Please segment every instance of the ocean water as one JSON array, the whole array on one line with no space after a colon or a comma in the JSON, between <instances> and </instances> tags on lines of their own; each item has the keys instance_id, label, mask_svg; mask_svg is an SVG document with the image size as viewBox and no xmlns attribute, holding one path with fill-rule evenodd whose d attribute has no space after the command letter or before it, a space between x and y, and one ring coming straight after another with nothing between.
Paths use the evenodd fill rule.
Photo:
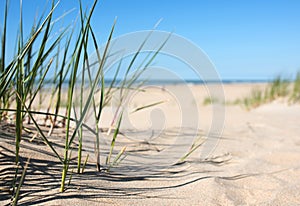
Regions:
<instances>
[{"instance_id":1,"label":"ocean water","mask_svg":"<svg viewBox=\"0 0 300 206\"><path fill-rule=\"evenodd\" d=\"M260 80L254 79L245 80L235 79L227 79L225 80L211 80L207 81L197 80L150 80L136 81L135 83L136 85L140 84L147 85L175 85L186 84L193 85L212 84L216 84L220 83L225 84L234 84L253 83L267 83L273 81L264 79ZM54 84L53 83L52 81L45 81L44 86L45 88L50 87ZM112 81L113 80L105 80L105 86L107 87L111 85ZM114 86L119 86L122 82L121 80L117 80L114 82ZM69 83L67 79L63 84L64 88L68 87ZM77 85L81 85L81 81L77 81L76 83Z\"/></svg>"}]
</instances>

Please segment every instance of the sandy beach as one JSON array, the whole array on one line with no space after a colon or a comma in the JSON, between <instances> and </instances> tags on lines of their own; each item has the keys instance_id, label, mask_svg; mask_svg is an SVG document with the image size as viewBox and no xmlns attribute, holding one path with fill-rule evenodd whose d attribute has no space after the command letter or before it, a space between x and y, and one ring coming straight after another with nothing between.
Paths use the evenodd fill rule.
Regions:
<instances>
[{"instance_id":1,"label":"sandy beach","mask_svg":"<svg viewBox=\"0 0 300 206\"><path fill-rule=\"evenodd\" d=\"M242 105L232 104L236 99L246 97L253 88L265 88L265 84L225 84L222 89L216 87L208 88L201 85L171 85L163 87L148 86L143 93L134 93L126 106L121 128L114 150L115 156L124 146L126 157L118 165L102 172L96 172L94 149L95 138L91 132L85 130L83 157L90 156L84 174L76 174L74 169L71 180L64 193L59 193L62 165L38 136L32 140L34 133L27 132L35 127L28 124L21 145L20 156L23 163L30 157L30 161L24 183L21 189L19 205L209 205L300 205L300 127L298 123L300 115L300 105L290 105L281 99L247 111ZM0 130L0 205L9 204L11 196L9 188L14 175L14 129L12 125L2 123ZM104 165L112 136L105 131L100 139L101 163ZM56 128L50 138L54 145L62 155L64 138L63 130ZM103 131L108 128L115 109L113 105L105 109L101 123ZM179 159L186 154L195 141L204 142L199 148L183 161L179 163ZM142 111L132 112L136 108L160 101L163 102ZM69 171L76 167L77 152L74 148L73 157ZM210 95L215 98L215 104L204 104L204 100ZM87 124L92 126L94 122L87 120ZM48 133L49 127L44 127L44 132Z\"/></svg>"}]
</instances>

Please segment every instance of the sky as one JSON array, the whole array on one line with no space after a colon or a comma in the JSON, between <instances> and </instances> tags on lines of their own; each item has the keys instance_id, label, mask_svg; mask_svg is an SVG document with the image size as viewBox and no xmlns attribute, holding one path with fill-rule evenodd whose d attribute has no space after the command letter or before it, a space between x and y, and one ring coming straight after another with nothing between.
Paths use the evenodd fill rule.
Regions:
<instances>
[{"instance_id":1,"label":"sky","mask_svg":"<svg viewBox=\"0 0 300 206\"><path fill-rule=\"evenodd\" d=\"M182 1L154 0L150 1L142 0L100 0L95 9L92 24L98 39L104 42L107 38L114 20L117 16L117 22L114 37L137 31L152 29L157 22L162 19L156 30L173 32L191 41L205 52L215 66L217 71L222 79L257 80L271 79L278 75L293 76L300 68L300 0L267 0L263 1L257 0L192 0ZM29 0L23 0L24 30L28 32L36 13L42 13L47 1ZM65 24L75 20L79 10L78 1L61 0L55 12L56 17L67 11L71 11L59 24ZM9 17L8 36L9 42L15 42L15 36L18 26L19 0L11 0L9 7ZM0 25L3 29L4 1L0 1ZM83 0L84 8L92 6L93 0ZM186 74L183 78L192 78L192 74ZM8 50L14 49L10 44Z\"/></svg>"}]
</instances>

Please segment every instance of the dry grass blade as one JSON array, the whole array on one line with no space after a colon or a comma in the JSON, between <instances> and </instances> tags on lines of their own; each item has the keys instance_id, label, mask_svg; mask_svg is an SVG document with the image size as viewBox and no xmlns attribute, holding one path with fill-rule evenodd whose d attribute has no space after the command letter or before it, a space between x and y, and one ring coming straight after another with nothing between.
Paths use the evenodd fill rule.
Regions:
<instances>
[{"instance_id":1,"label":"dry grass blade","mask_svg":"<svg viewBox=\"0 0 300 206\"><path fill-rule=\"evenodd\" d=\"M145 109L155 106L165 103L167 101L160 101L156 102L142 106L135 109L131 112L131 114Z\"/></svg>"},{"instance_id":2,"label":"dry grass blade","mask_svg":"<svg viewBox=\"0 0 300 206\"><path fill-rule=\"evenodd\" d=\"M180 164L182 163L194 152L203 144L204 144L205 140L206 139L204 139L200 137L199 138L198 137L192 145L190 149L184 156L180 158L178 162L175 164Z\"/></svg>"},{"instance_id":3,"label":"dry grass blade","mask_svg":"<svg viewBox=\"0 0 300 206\"><path fill-rule=\"evenodd\" d=\"M67 119L67 117L63 115L50 113L51 112L42 112L29 110L27 106L27 109L21 111L24 113L26 112L27 113L33 115L33 114L46 116L49 115L47 116L59 117L63 119ZM86 124L82 123L83 127L93 134L96 134L92 128ZM16 109L4 109L0 108L0 111L12 112L16 112ZM74 118L70 118L70 122L71 121L75 123L78 121Z\"/></svg>"}]
</instances>

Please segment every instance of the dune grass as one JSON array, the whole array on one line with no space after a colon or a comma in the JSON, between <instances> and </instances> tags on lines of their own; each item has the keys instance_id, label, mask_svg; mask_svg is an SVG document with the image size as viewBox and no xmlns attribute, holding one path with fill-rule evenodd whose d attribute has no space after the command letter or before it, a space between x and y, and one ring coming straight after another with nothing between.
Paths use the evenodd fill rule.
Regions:
<instances>
[{"instance_id":1,"label":"dune grass","mask_svg":"<svg viewBox=\"0 0 300 206\"><path fill-rule=\"evenodd\" d=\"M205 99L204 99L202 104L205 106L208 105L220 103L220 100L219 99L215 97L212 97L208 96L210 97L205 97Z\"/></svg>"},{"instance_id":2,"label":"dune grass","mask_svg":"<svg viewBox=\"0 0 300 206\"><path fill-rule=\"evenodd\" d=\"M298 72L296 76L295 80L293 84L293 87L291 95L289 101L292 103L299 103L300 101L300 72Z\"/></svg>"},{"instance_id":3,"label":"dune grass","mask_svg":"<svg viewBox=\"0 0 300 206\"><path fill-rule=\"evenodd\" d=\"M115 157L112 156L114 145L118 135L119 128L121 124L123 105L129 90L138 89L142 84L135 84L138 79L154 59L167 40L163 41L157 51L147 56L141 65L134 69L134 64L148 38L151 34L147 37L133 56L121 82L117 84L119 76L119 71L123 66L121 60L113 79L108 87L105 86L105 63L109 57L109 50L116 22L113 23L102 54L99 53L98 41L91 25L91 19L98 0L95 0L89 10L84 11L80 2L80 8L79 23L69 25L64 28L56 29L57 19L53 19L53 14L59 5L53 0L48 15L42 15L33 22L30 34L23 34L23 8L20 2L20 17L16 45L17 50L15 56L9 60L6 49L8 43L6 39L8 19L8 0L4 9L4 17L3 28L1 32L0 84L0 121L5 121L12 112L16 130L15 135L15 165L20 164L19 156L21 148L20 143L22 139L24 120L34 125L36 130L45 143L62 164L62 168L60 192L65 190L66 177L69 172L69 167L72 150L77 149L77 173L83 173L88 160L88 155L82 164L83 137L83 127L88 127L95 135L95 144L96 168L100 171L100 131L99 127L102 111L109 103L113 95L118 91L120 96L117 110L111 122L111 128L115 128L107 161L109 168L118 164L121 160L126 148L121 149ZM58 151L49 139L58 122L58 117L62 118L62 126L65 131L63 155ZM48 134L44 134L37 119L38 115L51 122L51 127ZM46 112L41 112L43 94L44 90L50 91L49 103L46 107ZM94 115L95 127L91 128L84 123L85 119L90 109ZM97 57L95 62L90 62L89 54L91 46L96 52ZM39 106L37 109L32 106L38 101ZM63 97L63 90L67 91L67 97ZM78 141L78 147L74 148L74 141ZM79 98L75 96L75 91L79 91ZM94 65L93 72L90 65ZM61 19L65 14L58 18Z\"/></svg>"},{"instance_id":4,"label":"dune grass","mask_svg":"<svg viewBox=\"0 0 300 206\"><path fill-rule=\"evenodd\" d=\"M281 76L276 77L273 81L269 83L265 89L255 88L254 88L248 96L242 99L238 99L234 101L234 104L240 104L242 105L248 110L258 107L264 104L269 103L275 100L281 99L289 103L299 103L300 97L300 72L298 72L295 79L291 81L292 80L289 80L285 79Z\"/></svg>"},{"instance_id":5,"label":"dune grass","mask_svg":"<svg viewBox=\"0 0 300 206\"><path fill-rule=\"evenodd\" d=\"M12 184L14 185L11 201L12 199L12 205L14 206L18 205L18 202L21 188L23 184L25 179L26 173L28 167L29 161L30 163L30 158L28 158L26 163L24 167L23 168L23 169L20 179L18 183L18 185ZM19 166L18 164L17 167ZM15 179L14 181L16 181ZM16 190L15 188L16 186ZM17 175L17 172L16 173ZM15 178L16 180L16 177Z\"/></svg>"}]
</instances>

